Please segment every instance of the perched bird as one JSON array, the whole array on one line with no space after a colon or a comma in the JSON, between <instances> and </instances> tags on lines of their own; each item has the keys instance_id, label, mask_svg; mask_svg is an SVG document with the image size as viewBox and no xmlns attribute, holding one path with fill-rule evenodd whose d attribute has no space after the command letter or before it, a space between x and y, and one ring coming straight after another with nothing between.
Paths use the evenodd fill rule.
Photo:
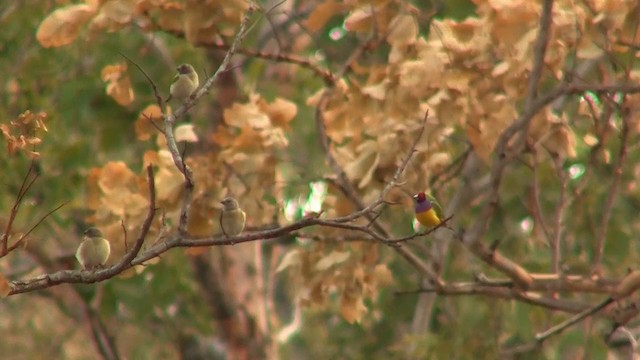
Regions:
<instances>
[{"instance_id":1,"label":"perched bird","mask_svg":"<svg viewBox=\"0 0 640 360\"><path fill-rule=\"evenodd\" d=\"M240 234L244 229L246 218L246 214L239 206L237 200L231 197L227 197L221 201L223 208L220 217L220 225L223 232L227 237Z\"/></svg>"},{"instance_id":2,"label":"perched bird","mask_svg":"<svg viewBox=\"0 0 640 360\"><path fill-rule=\"evenodd\" d=\"M104 266L110 254L110 244L108 240L104 239L100 230L94 227L87 229L84 233L83 240L77 250L76 254L76 258L80 263L84 269L93 269Z\"/></svg>"},{"instance_id":3,"label":"perched bird","mask_svg":"<svg viewBox=\"0 0 640 360\"><path fill-rule=\"evenodd\" d=\"M197 72L196 72L191 64L182 64L177 67L177 74L174 78L170 88L170 94L166 101L169 102L173 98L177 99L182 102L185 102L199 86L199 80Z\"/></svg>"},{"instance_id":4,"label":"perched bird","mask_svg":"<svg viewBox=\"0 0 640 360\"><path fill-rule=\"evenodd\" d=\"M420 224L427 228L431 228L439 225L442 221L442 211L440 206L434 198L428 195L423 192L422 191L412 197L415 201L415 216Z\"/></svg>"}]
</instances>

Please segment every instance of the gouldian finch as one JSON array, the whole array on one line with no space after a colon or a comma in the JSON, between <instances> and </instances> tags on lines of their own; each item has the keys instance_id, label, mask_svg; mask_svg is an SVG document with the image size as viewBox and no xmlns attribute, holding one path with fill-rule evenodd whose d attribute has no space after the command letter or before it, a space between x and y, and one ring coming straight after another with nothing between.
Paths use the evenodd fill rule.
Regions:
<instances>
[{"instance_id":1,"label":"gouldian finch","mask_svg":"<svg viewBox=\"0 0 640 360\"><path fill-rule=\"evenodd\" d=\"M220 223L223 233L228 237L240 234L244 229L246 218L246 214L239 206L237 200L231 197L227 197L221 201L223 208L220 217Z\"/></svg>"},{"instance_id":2,"label":"gouldian finch","mask_svg":"<svg viewBox=\"0 0 640 360\"><path fill-rule=\"evenodd\" d=\"M80 263L84 269L93 269L104 266L110 254L110 244L103 236L100 230L96 228L89 228L84 233L83 240L77 250L76 254L76 258Z\"/></svg>"},{"instance_id":3,"label":"gouldian finch","mask_svg":"<svg viewBox=\"0 0 640 360\"><path fill-rule=\"evenodd\" d=\"M428 195L423 192L422 191L412 197L415 201L415 216L420 224L427 228L431 228L439 225L442 221L442 212L440 206L434 198Z\"/></svg>"},{"instance_id":4,"label":"gouldian finch","mask_svg":"<svg viewBox=\"0 0 640 360\"><path fill-rule=\"evenodd\" d=\"M177 69L177 75L174 77L173 82L170 87L170 94L166 101L168 102L173 98L177 99L182 102L185 102L199 86L199 80L197 72L194 69L192 65L184 63L178 66Z\"/></svg>"}]
</instances>

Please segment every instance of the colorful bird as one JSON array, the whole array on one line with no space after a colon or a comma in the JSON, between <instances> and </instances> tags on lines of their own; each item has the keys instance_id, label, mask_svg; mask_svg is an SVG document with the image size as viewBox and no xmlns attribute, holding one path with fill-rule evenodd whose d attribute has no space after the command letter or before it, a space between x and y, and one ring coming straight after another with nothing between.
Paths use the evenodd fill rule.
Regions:
<instances>
[{"instance_id":1,"label":"colorful bird","mask_svg":"<svg viewBox=\"0 0 640 360\"><path fill-rule=\"evenodd\" d=\"M412 197L415 201L415 216L420 224L427 228L432 228L439 225L442 221L442 211L439 204L437 202L433 197L428 195L423 192L422 191Z\"/></svg>"},{"instance_id":2,"label":"colorful bird","mask_svg":"<svg viewBox=\"0 0 640 360\"><path fill-rule=\"evenodd\" d=\"M223 208L220 217L220 223L223 233L228 237L240 234L244 229L246 218L245 212L240 208L237 200L231 197L227 197L221 201Z\"/></svg>"},{"instance_id":3,"label":"colorful bird","mask_svg":"<svg viewBox=\"0 0 640 360\"><path fill-rule=\"evenodd\" d=\"M76 257L84 269L91 269L100 268L104 266L108 259L110 254L110 242L104 238L100 230L96 228L89 228L84 233L83 240L79 246L76 253Z\"/></svg>"}]
</instances>

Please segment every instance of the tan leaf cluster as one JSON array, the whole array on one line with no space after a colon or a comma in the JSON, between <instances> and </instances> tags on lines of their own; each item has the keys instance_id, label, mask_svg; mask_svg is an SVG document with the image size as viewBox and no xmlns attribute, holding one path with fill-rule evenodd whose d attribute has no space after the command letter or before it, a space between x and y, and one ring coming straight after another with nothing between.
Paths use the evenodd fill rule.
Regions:
<instances>
[{"instance_id":1,"label":"tan leaf cluster","mask_svg":"<svg viewBox=\"0 0 640 360\"><path fill-rule=\"evenodd\" d=\"M46 17L42 22L39 27L36 34L36 38L43 47L57 47L70 44L75 41L82 25L89 21L96 12L96 7L88 4L76 4L65 6L57 9Z\"/></svg>"},{"instance_id":2,"label":"tan leaf cluster","mask_svg":"<svg viewBox=\"0 0 640 360\"><path fill-rule=\"evenodd\" d=\"M43 141L38 135L41 130L47 132L48 130L45 124L47 118L47 114L43 112L35 114L28 110L16 118L8 123L4 123L0 124L0 130L7 144L8 154L13 155L20 150L32 159L40 157L40 153L35 151L35 147Z\"/></svg>"},{"instance_id":3,"label":"tan leaf cluster","mask_svg":"<svg viewBox=\"0 0 640 360\"><path fill-rule=\"evenodd\" d=\"M101 5L89 25L90 31L94 34L106 31L107 32L113 32L121 29L130 24L139 13L135 10L138 2L140 1L134 0L109 0L105 1L101 1Z\"/></svg>"},{"instance_id":4,"label":"tan leaf cluster","mask_svg":"<svg viewBox=\"0 0 640 360\"><path fill-rule=\"evenodd\" d=\"M417 20L411 14L411 9L399 8L393 2L379 2L373 12L370 5L353 8L345 21L345 27L353 32L372 30L374 15L376 19L376 30L387 34L386 39L391 49L385 65L353 63L352 67L355 75L340 83L328 97L323 115L328 135L332 141L332 150L349 177L363 192L365 199L374 194L393 176L398 163L406 154L418 134L426 109L431 109L424 136L418 146L418 154L405 179L408 188L422 188L426 186L426 177L447 165L450 157L447 151L446 138L461 121L461 116L464 111L464 99L459 98L475 75L473 71L467 70L446 71L454 60L442 42L421 38ZM488 36L481 34L471 39L467 38L474 28L463 24L451 30L451 46L466 54L482 54L483 44L488 44ZM323 94L319 93L308 99L307 104L315 105Z\"/></svg>"},{"instance_id":5,"label":"tan leaf cluster","mask_svg":"<svg viewBox=\"0 0 640 360\"><path fill-rule=\"evenodd\" d=\"M101 75L102 80L107 84L106 93L114 99L119 105L126 106L130 104L134 101L135 97L130 79L127 73L127 65L123 63L119 64L105 66L102 70Z\"/></svg>"},{"instance_id":6,"label":"tan leaf cluster","mask_svg":"<svg viewBox=\"0 0 640 360\"><path fill-rule=\"evenodd\" d=\"M574 158L578 155L576 151L577 141L575 135L572 129L569 125L565 115L561 117L555 114L547 108L545 112L541 112L533 119L529 135L530 139L535 140L534 146L540 144L551 153L562 158Z\"/></svg>"},{"instance_id":7,"label":"tan leaf cluster","mask_svg":"<svg viewBox=\"0 0 640 360\"><path fill-rule=\"evenodd\" d=\"M367 245L357 248L337 247L333 247L322 244L317 244L309 249L296 248L290 251L283 258L277 269L278 272L287 270L297 288L298 299L302 305L309 306L314 305L321 306L326 304L332 294L338 294L340 298L340 311L343 317L350 323L359 322L367 310L364 302L367 298L375 301L379 287L390 284L393 280L392 274L385 264L375 264L378 258L375 246Z\"/></svg>"},{"instance_id":8,"label":"tan leaf cluster","mask_svg":"<svg viewBox=\"0 0 640 360\"><path fill-rule=\"evenodd\" d=\"M183 22L183 28L186 40L192 43L205 42L214 42L218 36L229 37L234 36L236 29L236 25L240 23L243 14L248 9L249 1L245 0L210 0L206 1L194 0L187 0L185 8L182 14Z\"/></svg>"},{"instance_id":9,"label":"tan leaf cluster","mask_svg":"<svg viewBox=\"0 0 640 360\"><path fill-rule=\"evenodd\" d=\"M113 254L109 261L117 261L132 245L142 223L147 215L149 204L148 196L149 192L146 171L134 172L123 162L111 162L100 168L95 168L91 170L87 179L86 206L95 212L87 221L97 224L110 241ZM156 189L156 205L163 217L157 215L142 250L155 243L162 234L161 217L172 226L178 223L179 211L183 195L184 177L176 168L162 136L157 137L159 150L146 152L143 159L144 167L150 164L154 167L154 178ZM194 156L186 160L188 166L192 168L196 183L188 227L189 232L196 236L207 236L215 234L218 230L216 203L222 198L221 176L211 175L210 159L206 156ZM125 241L124 233L122 228L123 223L128 233L128 245Z\"/></svg>"},{"instance_id":10,"label":"tan leaf cluster","mask_svg":"<svg viewBox=\"0 0 640 360\"><path fill-rule=\"evenodd\" d=\"M193 236L209 236L221 233L219 224L220 206L220 200L227 196L224 180L228 178L226 168L216 153L189 156L184 162L191 168L196 185L193 194L187 227L189 234ZM164 142L164 137L158 136L159 151L150 151L146 153L144 163L158 166L156 173L156 186L165 188L157 191L158 203L174 225L178 223L179 210L182 202L184 179L183 175L178 171ZM196 255L207 249L201 248L188 253ZM239 199L242 205L246 199Z\"/></svg>"},{"instance_id":11,"label":"tan leaf cluster","mask_svg":"<svg viewBox=\"0 0 640 360\"><path fill-rule=\"evenodd\" d=\"M381 34L387 33L388 30L393 17L399 10L394 2L388 1L378 1L376 2L354 2L350 4L354 8L352 8L344 21L344 26L346 30L354 32L367 32L373 30L374 26Z\"/></svg>"},{"instance_id":12,"label":"tan leaf cluster","mask_svg":"<svg viewBox=\"0 0 640 360\"><path fill-rule=\"evenodd\" d=\"M378 2L373 12L370 7L353 5L345 23L345 29L356 32L373 30L373 17L382 34L386 28L390 50L386 66L353 64L354 74L347 82L340 84L329 97L324 114L328 134L333 141L333 150L350 179L364 190L376 184L377 189L392 173L393 167L404 153L424 111L429 107L432 120L427 123L427 138L420 145L416 163L421 165L412 178L411 173L406 186L421 188L426 175L436 171L450 161L445 138L459 127L463 129L477 154L488 162L500 133L516 119L526 91L527 81L533 65L536 38L542 9L538 2L526 1L475 0L478 16L462 20L434 20L428 37L421 37L417 22L406 9L399 9L390 2ZM633 13L633 5L622 0L601 2L591 8L584 4L567 1L554 2L551 36L544 61L544 77L561 78L566 57L575 45L589 57L587 44L599 44L604 26L621 38L630 38L633 33L624 23ZM533 142L542 142L550 151L569 157L576 156L576 139L567 123L548 120L549 129L533 132ZM324 18L338 10L327 1ZM317 104L320 93L307 100L310 105Z\"/></svg>"},{"instance_id":13,"label":"tan leaf cluster","mask_svg":"<svg viewBox=\"0 0 640 360\"><path fill-rule=\"evenodd\" d=\"M362 83L352 78L349 86L339 86L330 96L323 114L328 135L332 140L332 150L337 160L344 169L349 179L362 189L366 200L368 195L376 194L393 175L400 160L405 156L419 133L427 106L419 101L415 94L420 89L413 84L405 84L400 74L406 71L406 67L400 66L366 68L369 77ZM451 134L452 128L440 119L432 117L427 121L425 134L418 146L415 161L416 166L406 179L411 187L426 187L425 175L440 169L448 163L448 156L445 150L445 135ZM308 100L308 104L314 104L318 99L317 95ZM424 73L429 66L417 67ZM434 73L440 72L438 68Z\"/></svg>"},{"instance_id":14,"label":"tan leaf cluster","mask_svg":"<svg viewBox=\"0 0 640 360\"><path fill-rule=\"evenodd\" d=\"M113 32L121 29L135 22L144 29L153 30L156 26L165 31L182 33L190 43L211 42L222 36L227 37L233 36L236 26L250 3L246 0L187 0L183 2L171 0L87 0L85 4L68 5L56 9L43 20L38 29L36 37L43 47L57 47L74 43L83 25L87 24L91 35L95 36L103 32Z\"/></svg>"},{"instance_id":15,"label":"tan leaf cluster","mask_svg":"<svg viewBox=\"0 0 640 360\"><path fill-rule=\"evenodd\" d=\"M109 222L114 220L118 222L122 219L131 219L132 221L141 223L146 213L148 206L148 189L146 179L142 172L137 174L130 170L124 162L109 162L101 168L95 168L91 169L88 179L88 199L93 199L87 203L95 213L92 219L99 223ZM92 192L97 191L97 194Z\"/></svg>"},{"instance_id":16,"label":"tan leaf cluster","mask_svg":"<svg viewBox=\"0 0 640 360\"><path fill-rule=\"evenodd\" d=\"M109 162L101 168L92 168L88 174L87 181L86 198L85 202L88 209L93 210L93 215L86 220L100 228L106 238L111 242L111 255L108 261L109 265L118 261L134 243L141 225L147 213L149 204L147 179L144 172L135 173L123 162ZM151 231L152 235L157 234L160 224L156 221ZM123 225L126 230L127 238L123 229Z\"/></svg>"},{"instance_id":17,"label":"tan leaf cluster","mask_svg":"<svg viewBox=\"0 0 640 360\"><path fill-rule=\"evenodd\" d=\"M247 149L261 147L281 149L285 148L288 144L285 133L290 129L288 123L294 118L297 113L297 108L295 104L289 101L279 98L270 104L257 95L251 95L248 103L244 104L235 103L231 108L224 110L224 120L226 124L235 129L239 129L241 134L246 135L246 137L241 136L236 138L233 143L233 147ZM221 139L220 136L216 136L219 145L223 146L231 142Z\"/></svg>"},{"instance_id":18,"label":"tan leaf cluster","mask_svg":"<svg viewBox=\"0 0 640 360\"><path fill-rule=\"evenodd\" d=\"M247 223L261 224L271 222L277 209L271 204L262 201L266 195L278 197L277 179L279 175L276 166L279 162L278 157L288 145L287 133L290 129L289 123L294 119L297 113L297 108L295 104L283 99L277 99L270 103L256 95L251 95L249 101L243 104L237 103L224 111L224 121L227 126L219 126L215 133L210 138L220 149L217 158L218 163L213 165L212 171L226 174L226 186L229 193L238 198L242 207L247 214Z\"/></svg>"},{"instance_id":19,"label":"tan leaf cluster","mask_svg":"<svg viewBox=\"0 0 640 360\"><path fill-rule=\"evenodd\" d=\"M275 195L278 175L275 167L277 163L276 155L288 145L286 134L298 108L291 102L281 99L268 102L258 96L252 96L248 103L234 105L225 112L226 126L220 126L210 139L220 148L214 152L191 155L184 160L192 170L196 186L194 190L187 228L192 236L210 236L220 233L219 224L220 200L228 195L236 196L247 215L247 226L258 225L271 222L278 208L263 201L265 195ZM88 177L87 206L96 212L89 220L106 229L113 229L112 244L124 250L121 232L121 220L131 232L138 228L146 216L148 208L148 186L145 171L136 173L121 162L112 162L99 169L93 169ZM138 139L145 140L155 137L158 150L145 152L143 160L144 167L150 164L154 167L154 177L156 188L156 204L171 225L177 224L184 191L184 176L177 168L167 147L165 139L156 128L163 126L160 112L156 105L150 105L142 111L135 125ZM196 142L199 138L193 124L183 124L175 128L176 141ZM155 222L149 237L154 238L159 232L161 223ZM195 255L203 250L194 250L189 253Z\"/></svg>"}]
</instances>

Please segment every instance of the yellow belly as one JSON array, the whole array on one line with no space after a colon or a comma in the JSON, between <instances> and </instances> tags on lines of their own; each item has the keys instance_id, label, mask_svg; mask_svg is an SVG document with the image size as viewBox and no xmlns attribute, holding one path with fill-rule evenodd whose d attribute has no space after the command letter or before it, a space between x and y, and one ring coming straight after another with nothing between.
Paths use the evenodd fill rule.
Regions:
<instances>
[{"instance_id":1,"label":"yellow belly","mask_svg":"<svg viewBox=\"0 0 640 360\"><path fill-rule=\"evenodd\" d=\"M441 222L441 221L434 209L429 209L428 211L420 212L421 213L416 213L416 218L420 224L428 228L438 226Z\"/></svg>"}]
</instances>

